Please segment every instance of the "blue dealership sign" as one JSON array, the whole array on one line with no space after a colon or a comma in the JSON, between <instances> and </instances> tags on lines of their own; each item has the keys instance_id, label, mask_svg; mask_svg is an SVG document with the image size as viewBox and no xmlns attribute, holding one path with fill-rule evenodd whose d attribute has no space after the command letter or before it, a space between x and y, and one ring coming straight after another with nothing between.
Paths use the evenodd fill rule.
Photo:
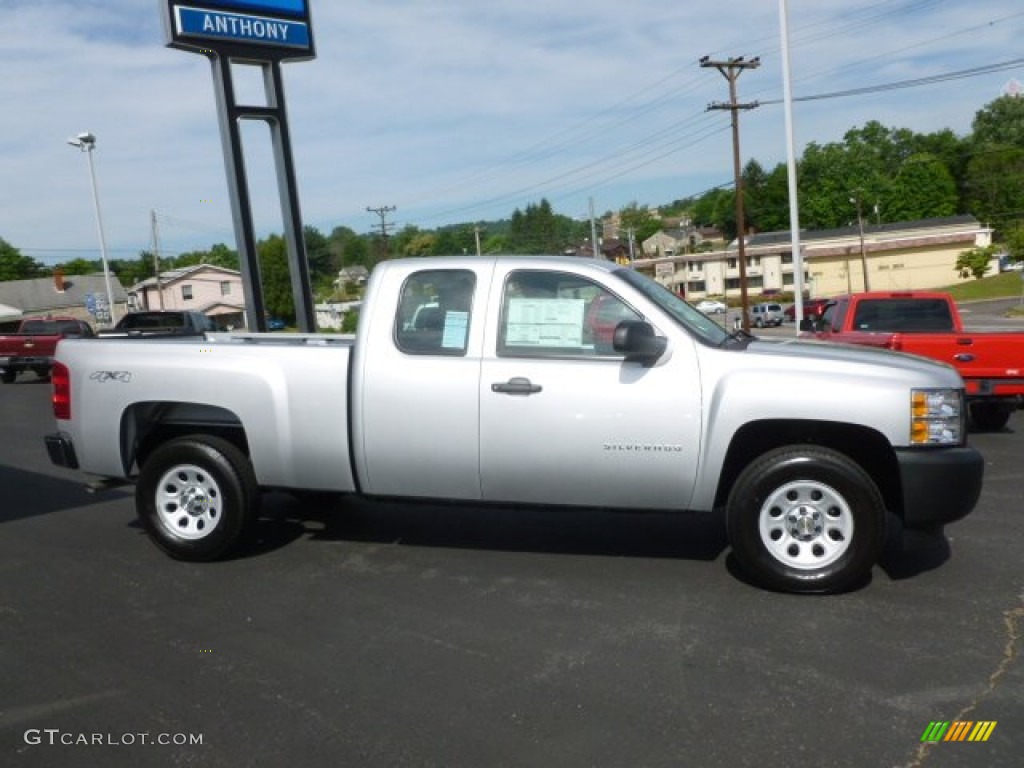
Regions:
<instances>
[{"instance_id":1,"label":"blue dealership sign","mask_svg":"<svg viewBox=\"0 0 1024 768\"><path fill-rule=\"evenodd\" d=\"M300 17L308 16L307 0L204 0L204 5L240 10L252 10L284 15L292 15Z\"/></svg>"},{"instance_id":2,"label":"blue dealership sign","mask_svg":"<svg viewBox=\"0 0 1024 768\"><path fill-rule=\"evenodd\" d=\"M175 0L161 0L165 10L164 17L169 46L198 52L232 56L251 56L257 60L309 59L314 57L312 31L307 0L196 0L192 2L179 2Z\"/></svg>"},{"instance_id":3,"label":"blue dealership sign","mask_svg":"<svg viewBox=\"0 0 1024 768\"><path fill-rule=\"evenodd\" d=\"M310 44L309 26L303 23L259 16L244 15L180 6L175 6L176 26L182 34L191 37L228 40L238 42L309 49Z\"/></svg>"}]
</instances>

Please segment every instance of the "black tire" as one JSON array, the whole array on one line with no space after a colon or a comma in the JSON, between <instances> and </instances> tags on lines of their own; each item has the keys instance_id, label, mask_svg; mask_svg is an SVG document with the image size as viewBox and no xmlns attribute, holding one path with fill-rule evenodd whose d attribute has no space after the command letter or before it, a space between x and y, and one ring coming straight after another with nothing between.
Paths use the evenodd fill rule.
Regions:
<instances>
[{"instance_id":1,"label":"black tire","mask_svg":"<svg viewBox=\"0 0 1024 768\"><path fill-rule=\"evenodd\" d=\"M997 431L1003 429L1008 422L1011 415L1012 409L1005 404L994 402L976 402L970 404L969 409L970 421L975 428L982 431Z\"/></svg>"},{"instance_id":2,"label":"black tire","mask_svg":"<svg viewBox=\"0 0 1024 768\"><path fill-rule=\"evenodd\" d=\"M730 493L726 510L729 541L739 566L760 585L777 590L797 593L842 591L863 584L883 550L886 536L886 508L876 485L863 469L843 454L825 447L797 445L772 450L759 457L741 472Z\"/></svg>"},{"instance_id":3,"label":"black tire","mask_svg":"<svg viewBox=\"0 0 1024 768\"><path fill-rule=\"evenodd\" d=\"M33 369L34 372L38 378L43 379L49 378L50 374L50 367L38 367Z\"/></svg>"},{"instance_id":4,"label":"black tire","mask_svg":"<svg viewBox=\"0 0 1024 768\"><path fill-rule=\"evenodd\" d=\"M246 456L233 444L221 438L205 435L193 435L173 439L153 451L142 465L136 488L136 509L141 523L157 546L175 559L190 561L208 561L221 558L243 541L258 513L260 492L251 464Z\"/></svg>"},{"instance_id":5,"label":"black tire","mask_svg":"<svg viewBox=\"0 0 1024 768\"><path fill-rule=\"evenodd\" d=\"M14 382L17 376L17 372L13 370L5 369L0 374L0 381L6 384L9 384Z\"/></svg>"}]
</instances>

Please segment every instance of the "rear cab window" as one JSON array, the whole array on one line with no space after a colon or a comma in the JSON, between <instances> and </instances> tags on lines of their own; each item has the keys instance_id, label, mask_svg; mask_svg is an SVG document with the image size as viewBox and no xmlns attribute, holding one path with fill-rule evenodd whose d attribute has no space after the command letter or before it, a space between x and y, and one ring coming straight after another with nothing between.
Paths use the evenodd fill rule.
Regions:
<instances>
[{"instance_id":1,"label":"rear cab window","mask_svg":"<svg viewBox=\"0 0 1024 768\"><path fill-rule=\"evenodd\" d=\"M411 274L402 286L394 328L394 342L403 353L418 355L465 356L473 312L473 302L476 286L476 274L470 270L456 269L422 270Z\"/></svg>"}]
</instances>

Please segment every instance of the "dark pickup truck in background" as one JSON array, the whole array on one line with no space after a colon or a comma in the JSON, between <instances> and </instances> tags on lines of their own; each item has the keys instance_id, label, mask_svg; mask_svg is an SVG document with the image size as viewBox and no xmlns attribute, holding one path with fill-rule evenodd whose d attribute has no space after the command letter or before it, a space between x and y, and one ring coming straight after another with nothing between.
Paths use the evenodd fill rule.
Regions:
<instances>
[{"instance_id":1,"label":"dark pickup truck in background","mask_svg":"<svg viewBox=\"0 0 1024 768\"><path fill-rule=\"evenodd\" d=\"M828 341L879 347L922 356L950 364L958 370L965 383L969 415L974 426L983 430L998 430L1004 427L1013 411L1024 406L1024 332L1007 331L971 332L965 330L954 299L948 293L917 291L869 292L837 297L826 306L819 319L803 325L802 335Z\"/></svg>"},{"instance_id":2,"label":"dark pickup truck in background","mask_svg":"<svg viewBox=\"0 0 1024 768\"><path fill-rule=\"evenodd\" d=\"M126 313L112 329L100 331L98 335L105 337L159 337L163 336L180 337L201 336L208 332L214 332L220 330L211 318L201 312L188 310L144 310Z\"/></svg>"},{"instance_id":3,"label":"dark pickup truck in background","mask_svg":"<svg viewBox=\"0 0 1024 768\"><path fill-rule=\"evenodd\" d=\"M57 344L60 339L68 337L81 338L91 338L96 336L88 322L69 317L28 317L13 322L0 336L0 382L13 383L20 372L32 371L42 378L49 377Z\"/></svg>"}]
</instances>

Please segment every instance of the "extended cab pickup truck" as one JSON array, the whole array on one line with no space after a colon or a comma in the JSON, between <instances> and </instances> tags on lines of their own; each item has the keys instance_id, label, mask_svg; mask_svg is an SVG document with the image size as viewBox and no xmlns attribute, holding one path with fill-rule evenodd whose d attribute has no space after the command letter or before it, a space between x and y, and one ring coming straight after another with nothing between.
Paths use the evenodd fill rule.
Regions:
<instances>
[{"instance_id":1,"label":"extended cab pickup truck","mask_svg":"<svg viewBox=\"0 0 1024 768\"><path fill-rule=\"evenodd\" d=\"M878 347L920 355L953 365L964 379L969 413L972 423L981 430L1002 430L1013 411L1024 405L1024 332L966 332L954 300L945 292L906 292L869 292L838 297L826 307L819 320L811 325L807 334L821 340Z\"/></svg>"},{"instance_id":2,"label":"extended cab pickup truck","mask_svg":"<svg viewBox=\"0 0 1024 768\"><path fill-rule=\"evenodd\" d=\"M8 333L0 336L0 382L13 383L19 373L31 370L42 379L49 375L57 343L61 338L71 337L92 338L94 333L89 323L70 317L31 317L20 320Z\"/></svg>"},{"instance_id":3,"label":"extended cab pickup truck","mask_svg":"<svg viewBox=\"0 0 1024 768\"><path fill-rule=\"evenodd\" d=\"M907 528L934 528L968 515L981 491L983 458L966 443L962 380L952 368L909 355L813 342L760 340L741 331L732 334L651 279L614 263L567 257L463 257L385 261L372 273L355 338L309 334L211 334L201 340L61 342L52 381L57 431L45 437L52 461L93 475L96 487L133 480L139 519L155 543L175 558L210 561L238 545L257 514L262 489L278 489L499 504L536 504L645 510L715 510L722 514L737 562L763 586L797 592L843 590L864 581L880 553L891 514ZM620 315L607 348L593 322L614 314Z\"/></svg>"}]
</instances>

